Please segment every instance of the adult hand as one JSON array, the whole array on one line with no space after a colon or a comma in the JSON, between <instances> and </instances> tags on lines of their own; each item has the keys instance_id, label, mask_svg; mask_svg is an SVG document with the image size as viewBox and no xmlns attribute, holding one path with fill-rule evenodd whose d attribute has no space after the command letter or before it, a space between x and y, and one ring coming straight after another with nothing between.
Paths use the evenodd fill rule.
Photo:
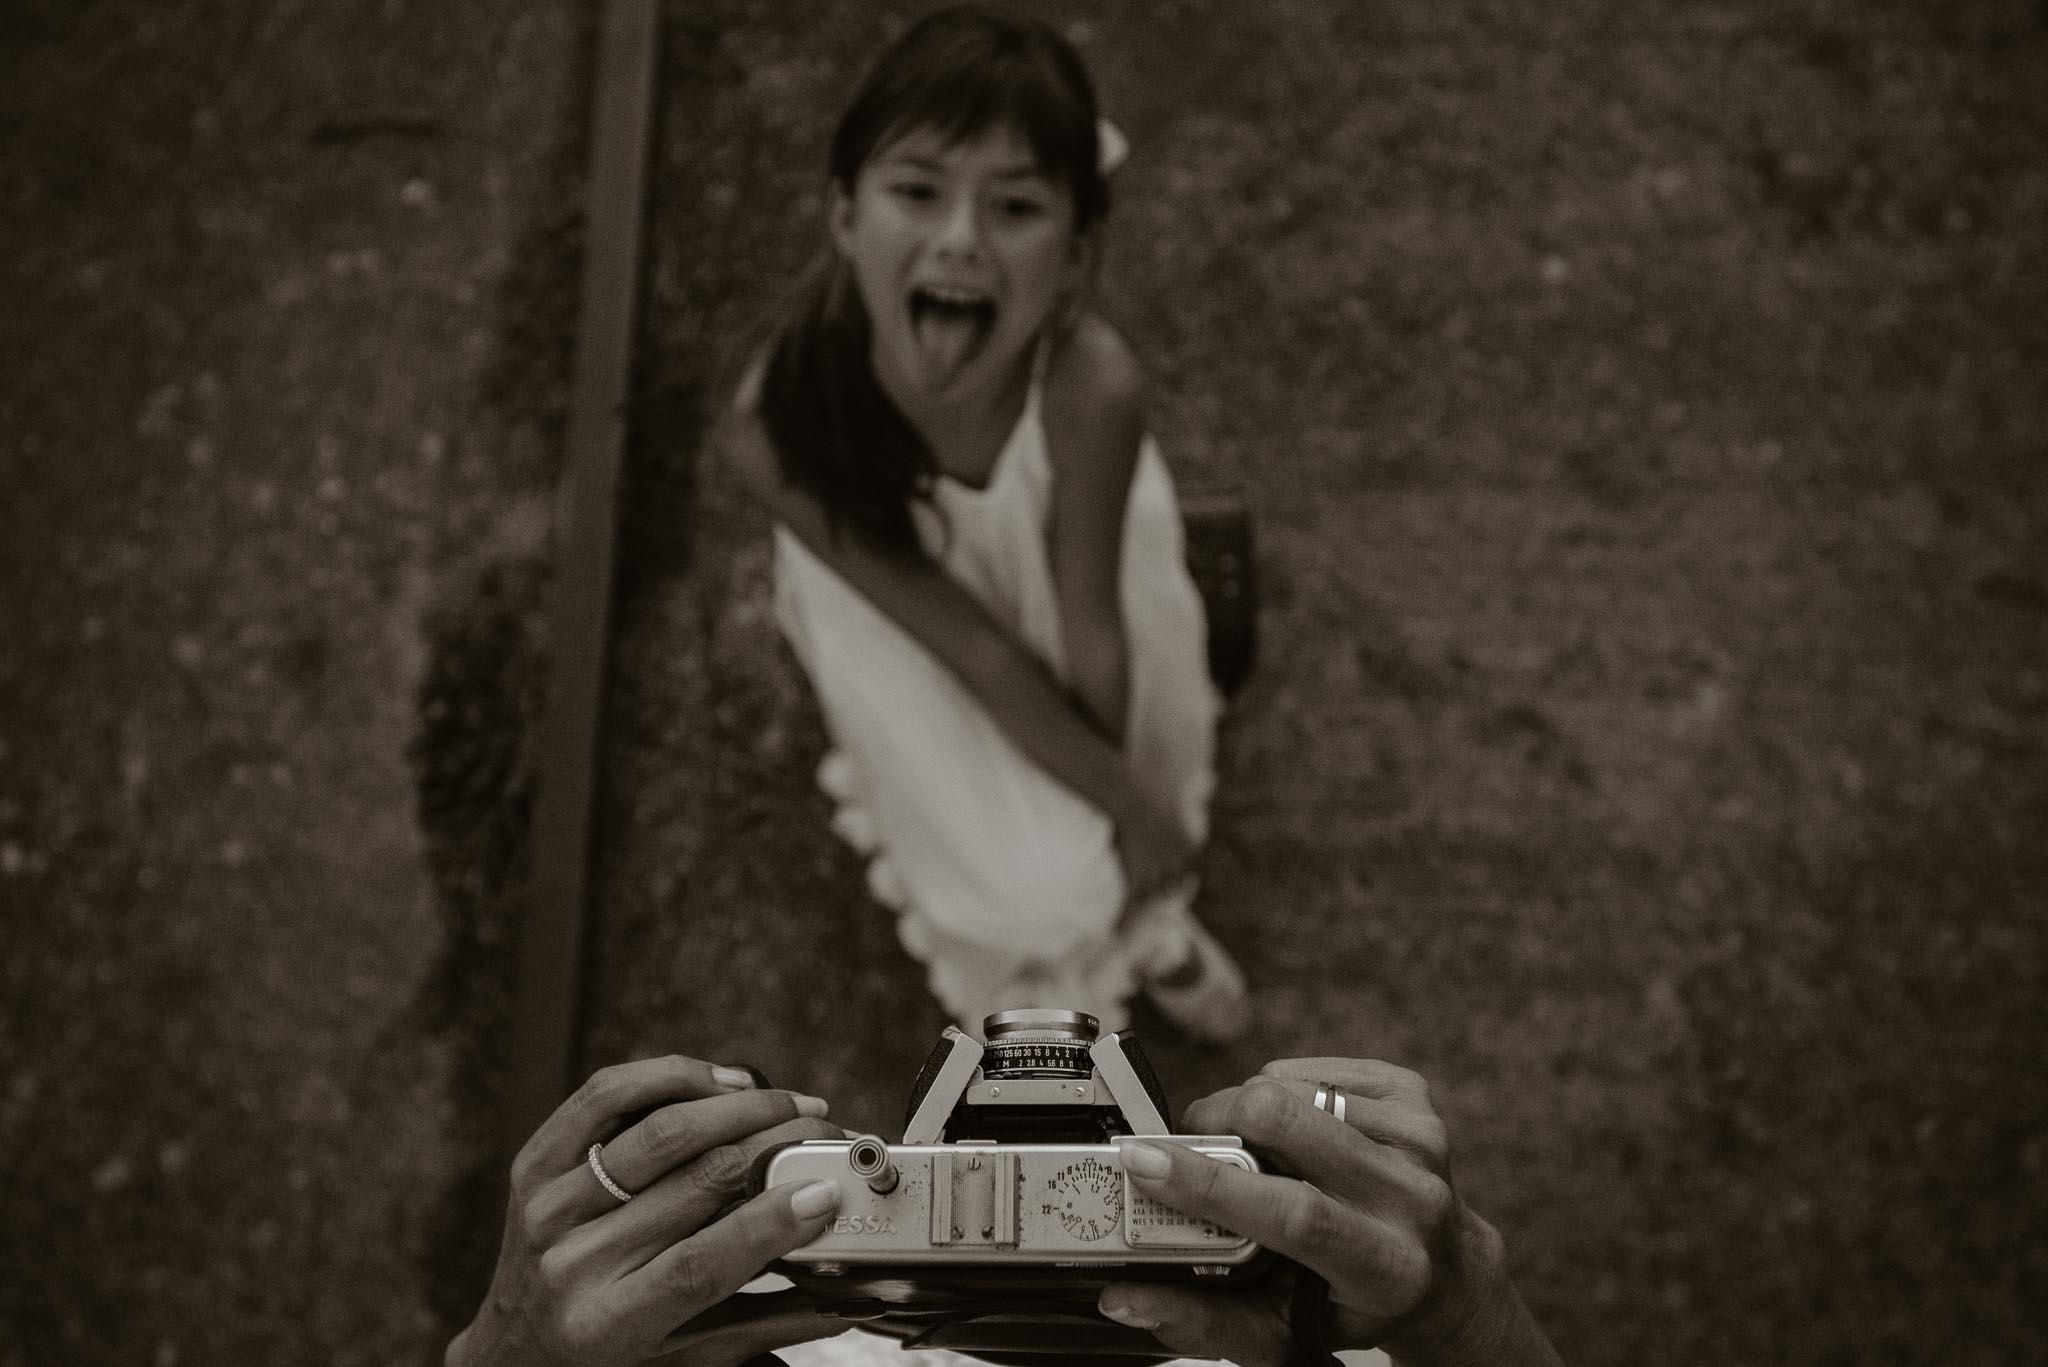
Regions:
<instances>
[{"instance_id":1,"label":"adult hand","mask_svg":"<svg viewBox=\"0 0 2048 1367\"><path fill-rule=\"evenodd\" d=\"M754 1157L774 1143L843 1136L821 1120L826 1103L782 1090L755 1090L746 1073L674 1055L600 1069L541 1125L514 1160L504 1238L492 1285L476 1318L446 1351L448 1367L619 1367L669 1353L668 1361L722 1367L786 1344L842 1331L844 1325L812 1315L784 1297L751 1296L720 1306L772 1260L816 1238L839 1205L835 1183L784 1184L739 1205ZM599 1141L602 1168L631 1199L622 1201L603 1186L585 1155ZM619 1131L627 1117L643 1112L645 1117Z\"/></svg>"},{"instance_id":2,"label":"adult hand","mask_svg":"<svg viewBox=\"0 0 2048 1367\"><path fill-rule=\"evenodd\" d=\"M1483 1364L1558 1361L1506 1277L1500 1235L1458 1200L1452 1181L1447 1134L1420 1076L1390 1064L1344 1057L1269 1062L1258 1077L1195 1103L1181 1125L1188 1134L1237 1134L1270 1169L1256 1175L1172 1145L1123 1141L1122 1159L1136 1189L1184 1212L1214 1220L1324 1277L1330 1288L1326 1341L1332 1349L1383 1346L1404 1362ZM1112 1319L1151 1331L1167 1348L1194 1357L1224 1356L1245 1367L1285 1363L1296 1356L1291 1310L1292 1278L1282 1274L1248 1295L1148 1284L1120 1284L1104 1289L1097 1304ZM1340 1088L1346 1098L1344 1119L1312 1105L1320 1087Z\"/></svg>"}]
</instances>

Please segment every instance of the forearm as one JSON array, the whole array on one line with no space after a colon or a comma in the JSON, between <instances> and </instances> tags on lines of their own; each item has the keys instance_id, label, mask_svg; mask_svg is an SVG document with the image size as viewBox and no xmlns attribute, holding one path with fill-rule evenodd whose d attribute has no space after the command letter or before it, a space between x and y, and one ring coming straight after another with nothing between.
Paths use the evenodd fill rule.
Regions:
<instances>
[{"instance_id":1,"label":"forearm","mask_svg":"<svg viewBox=\"0 0 2048 1367\"><path fill-rule=\"evenodd\" d=\"M1091 631L1069 628L1066 638L1070 677L1069 692L1073 703L1102 736L1120 750L1125 743L1128 713L1129 671L1127 642L1119 621Z\"/></svg>"},{"instance_id":2,"label":"forearm","mask_svg":"<svg viewBox=\"0 0 2048 1367\"><path fill-rule=\"evenodd\" d=\"M1455 1266L1421 1311L1384 1340L1381 1345L1401 1367L1561 1367L1561 1358L1534 1320L1508 1275L1503 1241L1497 1231L1467 1208L1462 1208Z\"/></svg>"},{"instance_id":3,"label":"forearm","mask_svg":"<svg viewBox=\"0 0 2048 1367\"><path fill-rule=\"evenodd\" d=\"M1118 745L1091 722L1092 704L1086 697L1069 695L1041 660L1017 642L980 651L954 668L962 683L987 711L996 725L1024 754L1051 777L1120 826L1135 803L1141 800Z\"/></svg>"},{"instance_id":4,"label":"forearm","mask_svg":"<svg viewBox=\"0 0 2048 1367\"><path fill-rule=\"evenodd\" d=\"M803 548L916 641L984 707L1000 730L1049 776L1120 825L1143 800L1129 776L1116 741L1095 730L1080 698L1069 696L1041 659L964 587L927 559L879 553L856 538L837 535L819 505L781 481L763 437L749 427L730 443L757 493Z\"/></svg>"}]
</instances>

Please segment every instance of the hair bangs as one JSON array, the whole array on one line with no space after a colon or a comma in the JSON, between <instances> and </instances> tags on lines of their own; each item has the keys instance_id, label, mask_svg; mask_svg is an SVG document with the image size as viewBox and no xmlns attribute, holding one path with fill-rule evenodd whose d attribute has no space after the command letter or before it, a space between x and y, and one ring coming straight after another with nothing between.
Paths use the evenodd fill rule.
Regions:
<instances>
[{"instance_id":1,"label":"hair bangs","mask_svg":"<svg viewBox=\"0 0 2048 1367\"><path fill-rule=\"evenodd\" d=\"M882 146L918 129L928 129L948 143L970 142L1001 130L1014 130L1030 148L1039 171L1052 179L1078 186L1095 175L1096 137L1092 119L1076 127L1071 100L1038 79L999 83L979 79L978 74L964 72L929 89L925 98L906 108L884 135Z\"/></svg>"},{"instance_id":2,"label":"hair bangs","mask_svg":"<svg viewBox=\"0 0 2048 1367\"><path fill-rule=\"evenodd\" d=\"M1098 167L1099 149L1094 95L1084 67L1069 47L1043 27L1007 24L975 11L942 12L913 27L874 70L848 110L832 143L830 171L844 185L851 187L861 168L895 140L927 128L949 143L972 141L998 129L1015 129L1030 148L1041 173L1068 186L1075 204L1077 229L1089 227L1106 213L1107 195Z\"/></svg>"}]
</instances>

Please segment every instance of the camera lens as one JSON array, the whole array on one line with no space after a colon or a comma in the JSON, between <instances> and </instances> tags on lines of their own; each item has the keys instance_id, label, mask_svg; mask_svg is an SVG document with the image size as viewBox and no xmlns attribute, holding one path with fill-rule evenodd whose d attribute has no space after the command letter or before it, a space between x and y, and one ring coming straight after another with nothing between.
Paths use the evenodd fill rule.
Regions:
<instances>
[{"instance_id":1,"label":"camera lens","mask_svg":"<svg viewBox=\"0 0 2048 1367\"><path fill-rule=\"evenodd\" d=\"M1018 1008L987 1015L984 1019L983 1033L986 1040L993 1043L1000 1039L1028 1035L1036 1038L1070 1040L1092 1045L1099 1036L1099 1022L1094 1016L1073 1010L1050 1008Z\"/></svg>"},{"instance_id":2,"label":"camera lens","mask_svg":"<svg viewBox=\"0 0 2048 1367\"><path fill-rule=\"evenodd\" d=\"M1051 1008L1021 1008L991 1014L984 1019L983 1032L987 1042L981 1064L983 1077L990 1080L1031 1077L1089 1078L1093 1068L1089 1050L1098 1037L1099 1023L1095 1017L1081 1012Z\"/></svg>"}]
</instances>

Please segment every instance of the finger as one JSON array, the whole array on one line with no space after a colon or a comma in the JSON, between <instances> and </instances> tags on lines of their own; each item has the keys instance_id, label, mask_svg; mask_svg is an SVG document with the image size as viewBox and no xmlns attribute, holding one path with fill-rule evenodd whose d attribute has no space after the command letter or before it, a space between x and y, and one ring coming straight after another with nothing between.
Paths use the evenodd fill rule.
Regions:
<instances>
[{"instance_id":1,"label":"finger","mask_svg":"<svg viewBox=\"0 0 2048 1367\"><path fill-rule=\"evenodd\" d=\"M1386 1216L1358 1210L1301 1180L1252 1173L1176 1145L1127 1140L1121 1143L1119 1156L1136 1190L1187 1214L1205 1218L1238 1233L1321 1275L1329 1283L1334 1301L1365 1320L1389 1319L1412 1308L1432 1281L1431 1254L1400 1215ZM1165 1156L1169 1171L1162 1177L1150 1177L1140 1153L1146 1149Z\"/></svg>"},{"instance_id":2,"label":"finger","mask_svg":"<svg viewBox=\"0 0 2048 1367\"><path fill-rule=\"evenodd\" d=\"M1277 1171L1321 1184L1357 1166L1375 1164L1374 1145L1359 1130L1310 1104L1314 1087L1262 1075L1194 1103L1183 1118L1190 1133L1235 1135Z\"/></svg>"},{"instance_id":3,"label":"finger","mask_svg":"<svg viewBox=\"0 0 2048 1367\"><path fill-rule=\"evenodd\" d=\"M664 1176L623 1209L578 1228L568 1238L589 1240L593 1249L604 1250L621 1266L639 1266L663 1250L713 1224L721 1216L745 1200L756 1160L764 1151L810 1139L837 1137L833 1129L821 1121L803 1117L709 1150L690 1163Z\"/></svg>"},{"instance_id":4,"label":"finger","mask_svg":"<svg viewBox=\"0 0 2048 1367\"><path fill-rule=\"evenodd\" d=\"M711 1151L772 1127L822 1111L823 1102L789 1093L745 1091L660 1108L600 1149L598 1160L614 1182L637 1199L666 1174L687 1165ZM536 1246L545 1247L566 1231L622 1206L617 1197L604 1188L585 1158L543 1185L526 1200L521 1211L526 1233Z\"/></svg>"},{"instance_id":5,"label":"finger","mask_svg":"<svg viewBox=\"0 0 2048 1367\"><path fill-rule=\"evenodd\" d=\"M629 1191L638 1191L676 1167L682 1166L712 1148L799 1117L824 1117L829 1107L821 1098L784 1091L744 1091L696 1101L670 1105L653 1112L606 1144L600 1156L612 1179Z\"/></svg>"},{"instance_id":6,"label":"finger","mask_svg":"<svg viewBox=\"0 0 2048 1367\"><path fill-rule=\"evenodd\" d=\"M612 1286L610 1307L622 1321L644 1327L652 1340L664 1339L680 1325L736 1292L775 1259L815 1239L828 1226L844 1195L836 1182L817 1180L806 1183L788 1183L769 1189L725 1217L675 1245Z\"/></svg>"},{"instance_id":7,"label":"finger","mask_svg":"<svg viewBox=\"0 0 2048 1367\"><path fill-rule=\"evenodd\" d=\"M1427 1209L1446 1186L1444 1167L1401 1145L1381 1141L1364 1133L1364 1122L1379 1123L1385 1111L1400 1111L1402 1103L1368 1100L1348 1104L1345 1122L1310 1105L1313 1085L1263 1076L1195 1103L1185 1119L1191 1133L1235 1134L1277 1172L1303 1179L1337 1199L1371 1213ZM1424 1125L1397 1117L1387 1120L1385 1127L1423 1145L1432 1141ZM1362 1124L1352 1124L1354 1110Z\"/></svg>"},{"instance_id":8,"label":"finger","mask_svg":"<svg viewBox=\"0 0 2048 1367\"><path fill-rule=\"evenodd\" d=\"M1360 1258L1372 1256L1383 1240L1363 1214L1307 1182L1266 1173L1257 1174L1176 1145L1124 1139L1119 1145L1119 1161L1137 1191L1184 1213L1206 1219L1318 1271L1334 1285L1346 1284L1361 1273Z\"/></svg>"},{"instance_id":9,"label":"finger","mask_svg":"<svg viewBox=\"0 0 2048 1367\"><path fill-rule=\"evenodd\" d=\"M1293 1357L1292 1335L1280 1311L1281 1298L1266 1289L1252 1295L1214 1293L1150 1283L1115 1283L1103 1289L1098 1298L1098 1310L1116 1322L1148 1332L1165 1347L1188 1358L1224 1359L1241 1367L1262 1367L1289 1362Z\"/></svg>"},{"instance_id":10,"label":"finger","mask_svg":"<svg viewBox=\"0 0 2048 1367\"><path fill-rule=\"evenodd\" d=\"M581 1161L589 1143L604 1136L620 1117L655 1104L714 1096L752 1088L753 1080L745 1070L722 1067L678 1054L609 1066L596 1071L541 1124L516 1156L511 1174L515 1190L547 1181Z\"/></svg>"},{"instance_id":11,"label":"finger","mask_svg":"<svg viewBox=\"0 0 2048 1367\"><path fill-rule=\"evenodd\" d=\"M1312 1111L1321 1111L1337 1120L1335 1104L1319 1109L1314 1103L1317 1093L1334 1087L1344 1100L1342 1122L1374 1142L1406 1151L1434 1170L1448 1167L1449 1152L1448 1135L1443 1121L1426 1104L1419 1106L1406 1096L1385 1098L1355 1092L1338 1080L1322 1078L1311 1080L1268 1074L1267 1079L1283 1088Z\"/></svg>"},{"instance_id":12,"label":"finger","mask_svg":"<svg viewBox=\"0 0 2048 1367\"><path fill-rule=\"evenodd\" d=\"M1417 1073L1384 1061L1343 1057L1281 1059L1268 1062L1261 1070L1261 1075L1274 1078L1333 1083L1352 1094L1381 1099L1410 1101L1426 1107L1430 1105L1427 1081Z\"/></svg>"}]
</instances>

